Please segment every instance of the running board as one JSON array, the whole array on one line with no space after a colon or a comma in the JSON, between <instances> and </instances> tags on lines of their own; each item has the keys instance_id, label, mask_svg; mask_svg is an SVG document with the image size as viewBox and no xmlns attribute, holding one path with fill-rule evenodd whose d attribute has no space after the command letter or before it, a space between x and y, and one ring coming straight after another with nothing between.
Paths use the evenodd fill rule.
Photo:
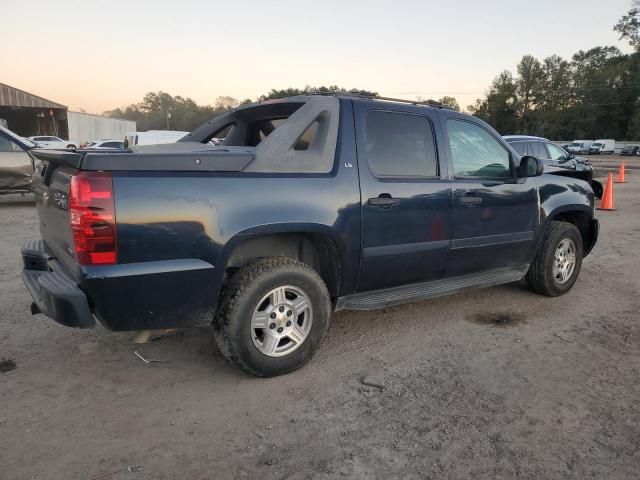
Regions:
<instances>
[{"instance_id":1,"label":"running board","mask_svg":"<svg viewBox=\"0 0 640 480\"><path fill-rule=\"evenodd\" d=\"M337 298L336 311L345 309L356 310L371 310L438 297L481 288L519 281L526 273L529 265L493 270L485 272L454 277L422 283L413 284L359 293Z\"/></svg>"}]
</instances>

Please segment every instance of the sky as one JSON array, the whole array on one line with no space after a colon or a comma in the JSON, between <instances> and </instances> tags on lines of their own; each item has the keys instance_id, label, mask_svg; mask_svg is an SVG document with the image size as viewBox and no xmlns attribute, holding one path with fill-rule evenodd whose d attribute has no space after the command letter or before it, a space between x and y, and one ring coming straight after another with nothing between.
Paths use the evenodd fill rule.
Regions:
<instances>
[{"instance_id":1,"label":"sky","mask_svg":"<svg viewBox=\"0 0 640 480\"><path fill-rule=\"evenodd\" d=\"M160 90L192 99L201 104L213 104L218 96L253 99L273 88L333 85L377 91L382 95L404 98L438 98L446 94L456 97L463 108L483 94L496 74L505 69L513 70L523 55L531 54L541 59L555 53L569 59L575 52L602 45L614 45L626 52L632 51L611 28L630 7L631 0L441 0L333 1L282 0L256 1L174 0L136 1L2 0L0 12L0 45L4 46L0 69L0 81L78 110L96 113L138 102L147 92Z\"/></svg>"}]
</instances>

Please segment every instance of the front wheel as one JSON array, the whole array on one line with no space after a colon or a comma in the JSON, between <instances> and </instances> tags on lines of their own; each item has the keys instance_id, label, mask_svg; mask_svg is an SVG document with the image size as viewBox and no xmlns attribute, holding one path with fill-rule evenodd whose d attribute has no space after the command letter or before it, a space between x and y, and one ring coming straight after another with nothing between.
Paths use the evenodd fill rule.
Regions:
<instances>
[{"instance_id":1,"label":"front wheel","mask_svg":"<svg viewBox=\"0 0 640 480\"><path fill-rule=\"evenodd\" d=\"M303 263L287 257L276 257L262 260L243 268L233 276L221 295L220 305L214 323L216 341L223 354L235 365L256 376L271 377L294 371L306 363L317 349L328 327L331 307L328 291L323 281L314 269Z\"/></svg>"},{"instance_id":2,"label":"front wheel","mask_svg":"<svg viewBox=\"0 0 640 480\"><path fill-rule=\"evenodd\" d=\"M538 293L553 297L561 295L569 291L575 283L580 272L583 256L583 246L581 234L575 226L567 222L553 221L549 225L543 235L542 243L526 275L526 280L530 289Z\"/></svg>"}]
</instances>

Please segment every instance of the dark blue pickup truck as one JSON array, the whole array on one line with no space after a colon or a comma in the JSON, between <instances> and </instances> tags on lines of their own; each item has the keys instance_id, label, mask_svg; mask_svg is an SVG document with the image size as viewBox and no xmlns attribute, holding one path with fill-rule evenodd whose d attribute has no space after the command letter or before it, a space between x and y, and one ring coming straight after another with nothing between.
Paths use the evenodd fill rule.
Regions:
<instances>
[{"instance_id":1,"label":"dark blue pickup truck","mask_svg":"<svg viewBox=\"0 0 640 480\"><path fill-rule=\"evenodd\" d=\"M536 292L554 297L569 291L578 277L583 257L592 250L598 235L598 222L594 217L594 194L588 182L565 175L544 174L542 161L530 156L521 157L491 127L476 118L431 104L416 104L340 94L296 97L243 106L211 120L175 144L138 147L123 151L38 151L33 183L42 238L23 245L23 279L33 298L32 312L47 315L63 325L89 329L97 321L111 330L137 330L212 325L221 350L234 364L255 375L272 376L289 372L303 365L317 349L327 329L332 311L343 309L374 309L523 279Z\"/></svg>"}]
</instances>

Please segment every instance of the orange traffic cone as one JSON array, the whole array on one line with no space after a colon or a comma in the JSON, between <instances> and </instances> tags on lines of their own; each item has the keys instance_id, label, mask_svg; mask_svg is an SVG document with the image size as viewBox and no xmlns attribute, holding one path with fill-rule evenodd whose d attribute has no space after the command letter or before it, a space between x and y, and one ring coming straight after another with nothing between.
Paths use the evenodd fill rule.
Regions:
<instances>
[{"instance_id":1,"label":"orange traffic cone","mask_svg":"<svg viewBox=\"0 0 640 480\"><path fill-rule=\"evenodd\" d=\"M625 179L625 163L624 160L621 164L616 182L617 183L627 183Z\"/></svg>"},{"instance_id":2,"label":"orange traffic cone","mask_svg":"<svg viewBox=\"0 0 640 480\"><path fill-rule=\"evenodd\" d=\"M613 174L609 173L606 185L604 191L602 199L601 205L597 210L616 210L614 204L613 176Z\"/></svg>"}]
</instances>

